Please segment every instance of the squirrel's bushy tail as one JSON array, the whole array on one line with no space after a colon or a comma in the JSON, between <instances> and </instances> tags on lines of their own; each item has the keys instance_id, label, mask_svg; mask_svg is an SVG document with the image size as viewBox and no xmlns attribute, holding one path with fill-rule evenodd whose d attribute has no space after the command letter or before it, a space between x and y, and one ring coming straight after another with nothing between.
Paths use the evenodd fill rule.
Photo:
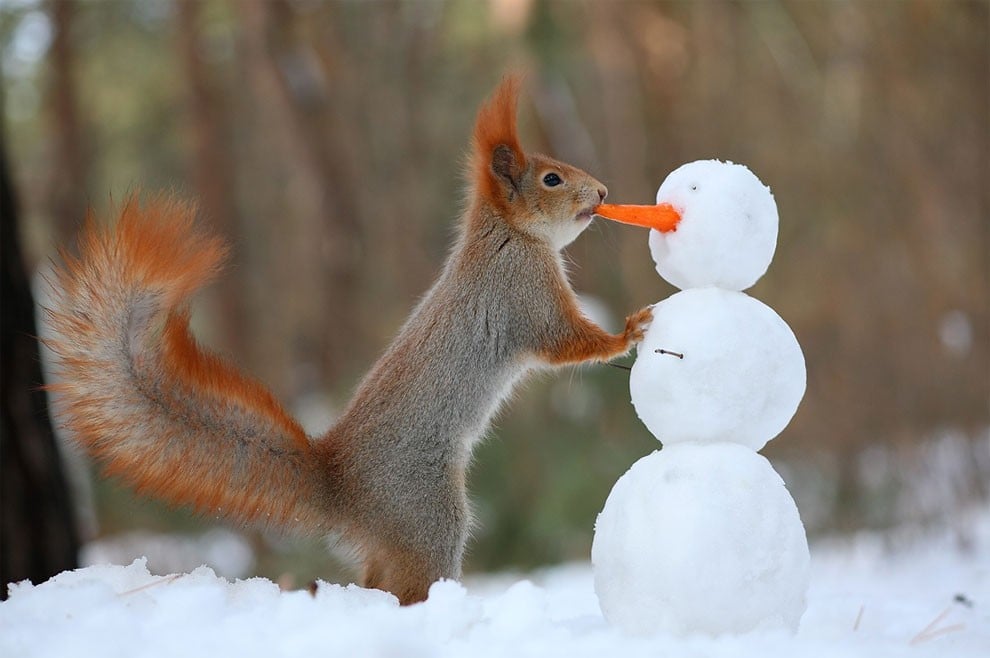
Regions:
<instances>
[{"instance_id":1,"label":"squirrel's bushy tail","mask_svg":"<svg viewBox=\"0 0 990 658\"><path fill-rule=\"evenodd\" d=\"M330 521L320 511L325 496L307 435L263 386L199 347L188 328L188 304L190 296L218 273L227 252L223 242L195 227L195 207L161 196L142 205L133 197L123 206L116 225L100 229L90 216L79 239L79 258L62 253L64 264L56 270L54 307L47 312L55 336L47 341L57 357L58 380L51 385L60 419L88 453L104 462L108 472L132 484L137 490L177 504L187 504L202 512L275 527L321 529Z\"/></svg>"}]
</instances>

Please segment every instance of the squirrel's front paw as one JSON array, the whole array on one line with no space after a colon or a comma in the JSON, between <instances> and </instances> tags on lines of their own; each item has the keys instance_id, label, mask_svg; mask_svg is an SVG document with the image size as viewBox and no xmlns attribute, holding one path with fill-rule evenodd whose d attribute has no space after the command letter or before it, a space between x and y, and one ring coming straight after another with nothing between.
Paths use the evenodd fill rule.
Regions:
<instances>
[{"instance_id":1,"label":"squirrel's front paw","mask_svg":"<svg viewBox=\"0 0 990 658\"><path fill-rule=\"evenodd\" d=\"M627 317L624 335L631 344L637 344L641 342L653 319L653 313L652 306L648 306Z\"/></svg>"}]
</instances>

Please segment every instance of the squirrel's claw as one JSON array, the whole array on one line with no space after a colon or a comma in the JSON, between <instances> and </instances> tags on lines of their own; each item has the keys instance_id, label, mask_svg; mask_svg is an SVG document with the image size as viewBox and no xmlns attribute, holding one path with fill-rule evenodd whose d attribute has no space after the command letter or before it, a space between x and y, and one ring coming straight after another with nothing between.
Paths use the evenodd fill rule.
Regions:
<instances>
[{"instance_id":1,"label":"squirrel's claw","mask_svg":"<svg viewBox=\"0 0 990 658\"><path fill-rule=\"evenodd\" d=\"M649 329L653 319L653 313L652 306L648 306L627 317L624 335L631 344L638 344L643 340L645 332Z\"/></svg>"}]
</instances>

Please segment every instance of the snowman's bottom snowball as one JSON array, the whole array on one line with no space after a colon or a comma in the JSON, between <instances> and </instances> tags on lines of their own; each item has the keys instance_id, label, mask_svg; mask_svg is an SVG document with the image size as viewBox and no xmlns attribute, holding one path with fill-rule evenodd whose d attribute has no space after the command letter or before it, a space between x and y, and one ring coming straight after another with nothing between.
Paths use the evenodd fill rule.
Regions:
<instances>
[{"instance_id":1,"label":"snowman's bottom snowball","mask_svg":"<svg viewBox=\"0 0 990 658\"><path fill-rule=\"evenodd\" d=\"M647 634L657 632L723 634L770 628L796 629L804 611L809 574L809 554L805 532L794 501L767 460L747 447L732 443L672 445L639 460L615 484L596 523L592 553L595 587L604 616L610 623L632 633Z\"/></svg>"}]
</instances>

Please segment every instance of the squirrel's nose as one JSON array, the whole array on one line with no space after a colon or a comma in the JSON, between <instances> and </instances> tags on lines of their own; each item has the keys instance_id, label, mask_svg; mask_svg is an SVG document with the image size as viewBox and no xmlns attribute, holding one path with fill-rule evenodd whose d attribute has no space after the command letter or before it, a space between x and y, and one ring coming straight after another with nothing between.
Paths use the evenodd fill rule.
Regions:
<instances>
[{"instance_id":1,"label":"squirrel's nose","mask_svg":"<svg viewBox=\"0 0 990 658\"><path fill-rule=\"evenodd\" d=\"M609 192L605 186L602 186L598 188L598 194L600 198L600 202L604 200Z\"/></svg>"}]
</instances>

